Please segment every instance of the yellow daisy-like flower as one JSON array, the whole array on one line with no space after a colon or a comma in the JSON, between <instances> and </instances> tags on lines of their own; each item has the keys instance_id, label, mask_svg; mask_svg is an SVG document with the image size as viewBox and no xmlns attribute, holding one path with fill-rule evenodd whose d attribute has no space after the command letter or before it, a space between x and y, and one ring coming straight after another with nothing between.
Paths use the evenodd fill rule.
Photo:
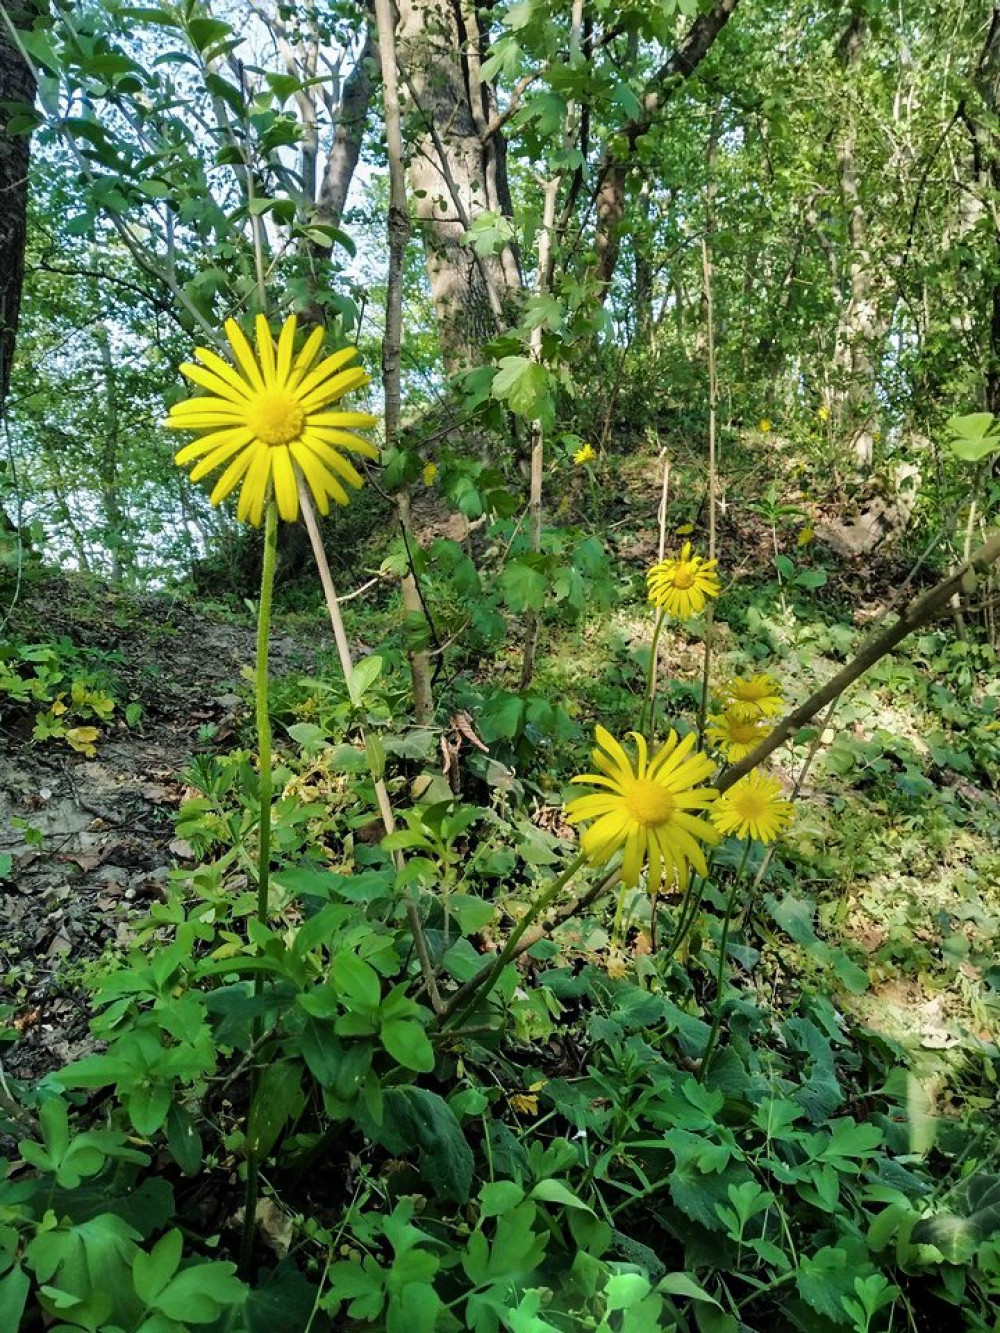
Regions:
<instances>
[{"instance_id":1,"label":"yellow daisy-like flower","mask_svg":"<svg viewBox=\"0 0 1000 1333\"><path fill-rule=\"evenodd\" d=\"M783 703L780 683L772 676L765 672L745 678L734 678L721 691L726 710L733 718L749 721L778 714L782 711Z\"/></svg>"},{"instance_id":2,"label":"yellow daisy-like flower","mask_svg":"<svg viewBox=\"0 0 1000 1333\"><path fill-rule=\"evenodd\" d=\"M707 875L707 866L700 842L717 843L719 835L709 822L690 813L710 806L717 796L713 788L700 786L713 772L712 762L703 754L692 752L696 737L691 733L682 740L672 730L664 744L650 760L644 737L632 732L638 754L634 765L623 747L603 726L596 727L597 748L592 753L597 772L581 775L572 781L600 787L602 791L570 800L565 807L569 822L596 821L582 834L582 849L592 864L602 864L623 847L622 882L634 887L645 863L649 862L648 891L658 893L666 870L667 888L686 883L689 863L702 875Z\"/></svg>"},{"instance_id":3,"label":"yellow daisy-like flower","mask_svg":"<svg viewBox=\"0 0 1000 1333\"><path fill-rule=\"evenodd\" d=\"M432 462L428 462L424 467L422 471L422 479L425 486L430 487L436 478L439 470L437 465Z\"/></svg>"},{"instance_id":4,"label":"yellow daisy-like flower","mask_svg":"<svg viewBox=\"0 0 1000 1333\"><path fill-rule=\"evenodd\" d=\"M769 728L760 718L748 719L736 716L730 709L722 714L709 715L706 733L708 738L723 750L729 763L737 762L753 751L769 732Z\"/></svg>"},{"instance_id":5,"label":"yellow daisy-like flower","mask_svg":"<svg viewBox=\"0 0 1000 1333\"><path fill-rule=\"evenodd\" d=\"M817 410L817 415L820 421L824 423L830 418L830 410L829 406L825 404L821 404Z\"/></svg>"},{"instance_id":6,"label":"yellow daisy-like flower","mask_svg":"<svg viewBox=\"0 0 1000 1333\"><path fill-rule=\"evenodd\" d=\"M578 465L582 465L593 461L597 456L595 451L590 443L586 443L578 450L573 455L573 462Z\"/></svg>"},{"instance_id":7,"label":"yellow daisy-like flower","mask_svg":"<svg viewBox=\"0 0 1000 1333\"><path fill-rule=\"evenodd\" d=\"M654 565L647 573L648 593L650 602L680 619L685 619L702 611L708 599L717 597L722 590L716 571L717 561L704 559L691 553L691 542L685 542L679 556L668 558Z\"/></svg>"},{"instance_id":8,"label":"yellow daisy-like flower","mask_svg":"<svg viewBox=\"0 0 1000 1333\"><path fill-rule=\"evenodd\" d=\"M742 778L720 796L711 809L710 816L716 828L723 834L734 834L740 838L750 838L763 843L774 842L785 830L793 818L793 804L783 797L781 785L776 779L755 771Z\"/></svg>"},{"instance_id":9,"label":"yellow daisy-like flower","mask_svg":"<svg viewBox=\"0 0 1000 1333\"><path fill-rule=\"evenodd\" d=\"M758 429L761 434L768 434L772 429L772 424L770 420L766 418L762 418L759 422Z\"/></svg>"},{"instance_id":10,"label":"yellow daisy-like flower","mask_svg":"<svg viewBox=\"0 0 1000 1333\"><path fill-rule=\"evenodd\" d=\"M362 477L344 455L345 450L376 459L376 446L353 431L373 427L378 419L367 412L325 410L344 395L371 382L362 367L344 368L358 354L355 347L344 348L316 363L324 337L323 328L315 327L296 356L294 349L296 316L286 319L275 345L267 320L260 314L256 321L256 354L234 319L226 322L225 331L235 359L235 366L207 348L195 349L202 364L186 363L179 368L188 379L208 392L172 406L166 426L200 433L200 438L180 449L174 460L181 466L198 459L190 477L195 482L226 462L226 467L210 496L213 505L221 502L242 481L237 517L260 525L272 485L281 518L293 522L299 513L298 478L303 476L322 515L328 514L331 499L342 505L349 503L345 485L360 489Z\"/></svg>"}]
</instances>

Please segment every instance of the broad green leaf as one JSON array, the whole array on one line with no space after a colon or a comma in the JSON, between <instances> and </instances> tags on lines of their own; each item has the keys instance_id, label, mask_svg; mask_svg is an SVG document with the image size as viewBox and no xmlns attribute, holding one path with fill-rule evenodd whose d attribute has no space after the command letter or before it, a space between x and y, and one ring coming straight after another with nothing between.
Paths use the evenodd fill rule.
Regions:
<instances>
[{"instance_id":1,"label":"broad green leaf","mask_svg":"<svg viewBox=\"0 0 1000 1333\"><path fill-rule=\"evenodd\" d=\"M352 669L349 682L349 693L352 701L357 707L361 703L365 695L382 673L383 659L377 654L362 659Z\"/></svg>"},{"instance_id":2,"label":"broad green leaf","mask_svg":"<svg viewBox=\"0 0 1000 1333\"><path fill-rule=\"evenodd\" d=\"M385 1050L404 1068L419 1072L429 1073L434 1069L435 1059L433 1047L421 1023L410 1019L393 1019L381 1025L379 1035Z\"/></svg>"}]
</instances>

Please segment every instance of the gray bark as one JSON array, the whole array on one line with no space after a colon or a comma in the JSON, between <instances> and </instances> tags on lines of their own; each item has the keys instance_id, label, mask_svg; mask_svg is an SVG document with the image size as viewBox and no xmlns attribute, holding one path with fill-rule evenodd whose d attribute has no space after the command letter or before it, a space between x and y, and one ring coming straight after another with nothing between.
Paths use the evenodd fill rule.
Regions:
<instances>
[{"instance_id":1,"label":"gray bark","mask_svg":"<svg viewBox=\"0 0 1000 1333\"><path fill-rule=\"evenodd\" d=\"M502 134L486 132L496 108L492 89L478 78L485 43L471 0L399 0L398 55L411 154L407 167L410 189L424 245L427 268L446 363L452 370L479 359L482 344L507 325L509 310L522 286L515 249L506 244L495 254L480 257L463 239L472 223L485 212L510 217L511 209Z\"/></svg>"},{"instance_id":2,"label":"gray bark","mask_svg":"<svg viewBox=\"0 0 1000 1333\"><path fill-rule=\"evenodd\" d=\"M36 87L34 74L22 57L8 26L8 20L15 28L28 29L43 10L42 4L30 3L0 4L5 14L0 14L0 414L6 401L15 346L23 280L28 190L29 138L26 134L7 135L6 129L15 112L9 104L22 104L29 108L34 106Z\"/></svg>"}]
</instances>

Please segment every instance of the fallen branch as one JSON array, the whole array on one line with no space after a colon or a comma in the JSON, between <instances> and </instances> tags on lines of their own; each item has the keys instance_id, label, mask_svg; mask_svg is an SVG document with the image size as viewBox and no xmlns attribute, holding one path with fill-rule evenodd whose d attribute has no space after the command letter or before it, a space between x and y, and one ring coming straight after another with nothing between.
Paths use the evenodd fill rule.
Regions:
<instances>
[{"instance_id":1,"label":"fallen branch","mask_svg":"<svg viewBox=\"0 0 1000 1333\"><path fill-rule=\"evenodd\" d=\"M909 603L896 623L866 642L853 660L797 708L783 718L769 735L746 757L723 772L715 785L722 793L765 760L791 736L910 634L950 612L951 598L958 593L969 595L974 591L979 578L1000 558L1000 531L998 531L960 566L932 588Z\"/></svg>"}]
</instances>

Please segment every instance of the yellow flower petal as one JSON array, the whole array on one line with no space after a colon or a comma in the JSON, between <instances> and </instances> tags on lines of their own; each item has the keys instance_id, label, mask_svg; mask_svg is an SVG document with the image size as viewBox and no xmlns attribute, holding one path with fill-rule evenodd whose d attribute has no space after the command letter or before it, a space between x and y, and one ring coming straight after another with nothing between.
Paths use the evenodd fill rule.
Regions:
<instances>
[{"instance_id":1,"label":"yellow flower petal","mask_svg":"<svg viewBox=\"0 0 1000 1333\"><path fill-rule=\"evenodd\" d=\"M230 494L250 466L254 456L253 449L249 447L237 455L217 482L210 496L211 504L218 504Z\"/></svg>"},{"instance_id":2,"label":"yellow flower petal","mask_svg":"<svg viewBox=\"0 0 1000 1333\"><path fill-rule=\"evenodd\" d=\"M264 382L265 389L271 389L275 383L275 356L274 345L269 324L264 314L257 314L255 322L256 336L258 355Z\"/></svg>"},{"instance_id":3,"label":"yellow flower petal","mask_svg":"<svg viewBox=\"0 0 1000 1333\"><path fill-rule=\"evenodd\" d=\"M296 478L290 454L287 448L275 448L272 452L274 490L280 516L287 521L294 521L298 516L299 505Z\"/></svg>"},{"instance_id":4,"label":"yellow flower petal","mask_svg":"<svg viewBox=\"0 0 1000 1333\"><path fill-rule=\"evenodd\" d=\"M265 388L264 380L257 360L242 330L235 320L228 319L224 326L227 339L240 366L248 382L259 391Z\"/></svg>"}]
</instances>

